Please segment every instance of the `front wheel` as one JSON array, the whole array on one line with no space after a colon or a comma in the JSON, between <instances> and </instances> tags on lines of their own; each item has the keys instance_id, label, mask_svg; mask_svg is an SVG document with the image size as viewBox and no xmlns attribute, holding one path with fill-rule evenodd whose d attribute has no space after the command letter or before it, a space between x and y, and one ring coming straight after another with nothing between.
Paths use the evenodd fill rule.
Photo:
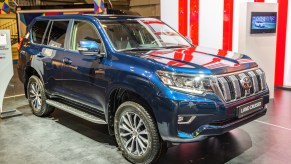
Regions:
<instances>
[{"instance_id":1,"label":"front wheel","mask_svg":"<svg viewBox=\"0 0 291 164\"><path fill-rule=\"evenodd\" d=\"M46 96L43 84L42 81L36 76L34 75L29 78L29 79L27 87L27 94L29 103L31 108L34 115L42 117L46 116L50 114L54 111L54 107L50 106L47 104L46 103Z\"/></svg>"},{"instance_id":2,"label":"front wheel","mask_svg":"<svg viewBox=\"0 0 291 164\"><path fill-rule=\"evenodd\" d=\"M152 117L144 107L137 103L132 101L128 101L121 104L117 110L114 120L114 127L116 140L120 149L125 157L130 161L134 163L151 163L157 161L161 155L167 148L164 142L160 139L156 125Z\"/></svg>"}]
</instances>

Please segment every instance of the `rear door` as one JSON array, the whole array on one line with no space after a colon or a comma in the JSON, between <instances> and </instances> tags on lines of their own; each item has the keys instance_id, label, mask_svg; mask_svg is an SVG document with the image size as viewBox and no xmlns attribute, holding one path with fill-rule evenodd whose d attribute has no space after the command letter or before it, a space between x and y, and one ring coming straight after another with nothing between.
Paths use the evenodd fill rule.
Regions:
<instances>
[{"instance_id":1,"label":"rear door","mask_svg":"<svg viewBox=\"0 0 291 164\"><path fill-rule=\"evenodd\" d=\"M48 28L49 28L50 20L37 20L32 26L30 33L31 41L30 46L28 42L26 45L28 46L24 46L23 50L25 50L27 54L32 55L30 56L31 62L31 66L41 75L43 79L45 78L44 71L44 65L42 53L43 43L43 39L45 35Z\"/></svg>"},{"instance_id":2,"label":"rear door","mask_svg":"<svg viewBox=\"0 0 291 164\"><path fill-rule=\"evenodd\" d=\"M62 65L63 67L63 60L65 57L65 50L66 44L67 30L69 26L69 20L51 20L50 23L49 27L46 32L46 34L43 40L43 47L41 51L41 56L38 58L41 58L43 62L44 77L45 87L46 89L50 94L63 95L63 90L62 86L64 81L63 80L62 75L63 77Z\"/></svg>"}]
</instances>

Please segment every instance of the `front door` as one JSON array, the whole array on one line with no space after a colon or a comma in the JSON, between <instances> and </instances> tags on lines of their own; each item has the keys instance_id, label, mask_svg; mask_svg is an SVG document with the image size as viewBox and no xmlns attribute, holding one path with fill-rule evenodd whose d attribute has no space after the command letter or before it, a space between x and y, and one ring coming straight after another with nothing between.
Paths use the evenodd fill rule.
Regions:
<instances>
[{"instance_id":1,"label":"front door","mask_svg":"<svg viewBox=\"0 0 291 164\"><path fill-rule=\"evenodd\" d=\"M95 41L98 43L101 50L101 53L105 53L103 48L102 40L97 30L93 24L89 22L85 21L74 21L72 27L71 42L69 45L69 49L65 55L65 62L63 66L63 78L65 82L63 86L65 96L75 100L99 110L103 110L105 106L104 102L105 100L105 90L107 83L105 77L104 66L107 61L106 57L101 59L95 55L91 56L87 56L83 55L78 52L79 42L82 40L90 40Z\"/></svg>"}]
</instances>

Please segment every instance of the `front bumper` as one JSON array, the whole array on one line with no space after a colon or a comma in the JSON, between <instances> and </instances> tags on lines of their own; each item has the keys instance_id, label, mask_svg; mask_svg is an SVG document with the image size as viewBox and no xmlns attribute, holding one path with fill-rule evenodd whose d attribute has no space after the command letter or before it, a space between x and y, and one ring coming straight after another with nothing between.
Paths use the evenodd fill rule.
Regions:
<instances>
[{"instance_id":1,"label":"front bumper","mask_svg":"<svg viewBox=\"0 0 291 164\"><path fill-rule=\"evenodd\" d=\"M209 101L209 99L197 99L200 101L187 100L179 101L175 101L171 100L172 103L171 108L167 113L169 117L166 117L166 112L162 115L164 119L162 123L158 121L159 130L162 138L165 141L173 143L180 143L201 141L209 136L220 135L241 126L254 120L266 114L267 109L267 105L269 101L269 94L267 90L266 92L246 98L246 99L234 102L230 104L226 104L222 102L216 101ZM263 99L263 107L255 112L241 118L237 118L237 107L243 104L251 102L258 99ZM177 117L181 115L195 115L196 117L191 123L187 124L178 124L177 121L178 121ZM165 99L160 99L164 101L159 104L168 103ZM165 118L170 118L167 122ZM204 100L203 102L200 100Z\"/></svg>"},{"instance_id":2,"label":"front bumper","mask_svg":"<svg viewBox=\"0 0 291 164\"><path fill-rule=\"evenodd\" d=\"M200 141L208 137L209 136L220 135L239 127L252 121L266 114L267 110L266 108L265 108L261 110L237 120L232 121L234 122L229 122L225 124L220 124L214 125L216 124L211 125L211 124L200 126L197 130L190 134L179 131L178 133L178 137L177 138L173 138L169 141L177 143L189 142L193 142Z\"/></svg>"}]
</instances>

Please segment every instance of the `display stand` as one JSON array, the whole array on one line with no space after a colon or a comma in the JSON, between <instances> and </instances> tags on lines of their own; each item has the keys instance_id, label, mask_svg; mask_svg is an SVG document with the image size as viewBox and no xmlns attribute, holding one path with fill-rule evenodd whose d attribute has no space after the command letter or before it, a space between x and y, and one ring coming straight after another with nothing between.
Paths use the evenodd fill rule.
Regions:
<instances>
[{"instance_id":1,"label":"display stand","mask_svg":"<svg viewBox=\"0 0 291 164\"><path fill-rule=\"evenodd\" d=\"M1 75L0 86L0 117L1 119L13 117L18 116L23 114L15 109L9 110L3 110L3 102L5 94L6 91L9 85L9 83L13 76L13 67L12 54L10 38L10 31L8 30L0 30L0 71ZM15 92L14 85L12 85L12 89L15 94Z\"/></svg>"},{"instance_id":2,"label":"display stand","mask_svg":"<svg viewBox=\"0 0 291 164\"><path fill-rule=\"evenodd\" d=\"M0 116L1 119L11 118L12 117L20 116L23 114L21 112L16 109L10 109L12 110L4 111L2 112Z\"/></svg>"},{"instance_id":3,"label":"display stand","mask_svg":"<svg viewBox=\"0 0 291 164\"><path fill-rule=\"evenodd\" d=\"M22 115L22 113L16 109L10 109L12 105L14 108L17 103L16 102L16 97L19 97L16 94L15 89L15 85L13 81L14 80L11 80L6 90L6 93L4 94L3 105L2 111L0 115L0 118L3 119L18 116Z\"/></svg>"}]
</instances>

